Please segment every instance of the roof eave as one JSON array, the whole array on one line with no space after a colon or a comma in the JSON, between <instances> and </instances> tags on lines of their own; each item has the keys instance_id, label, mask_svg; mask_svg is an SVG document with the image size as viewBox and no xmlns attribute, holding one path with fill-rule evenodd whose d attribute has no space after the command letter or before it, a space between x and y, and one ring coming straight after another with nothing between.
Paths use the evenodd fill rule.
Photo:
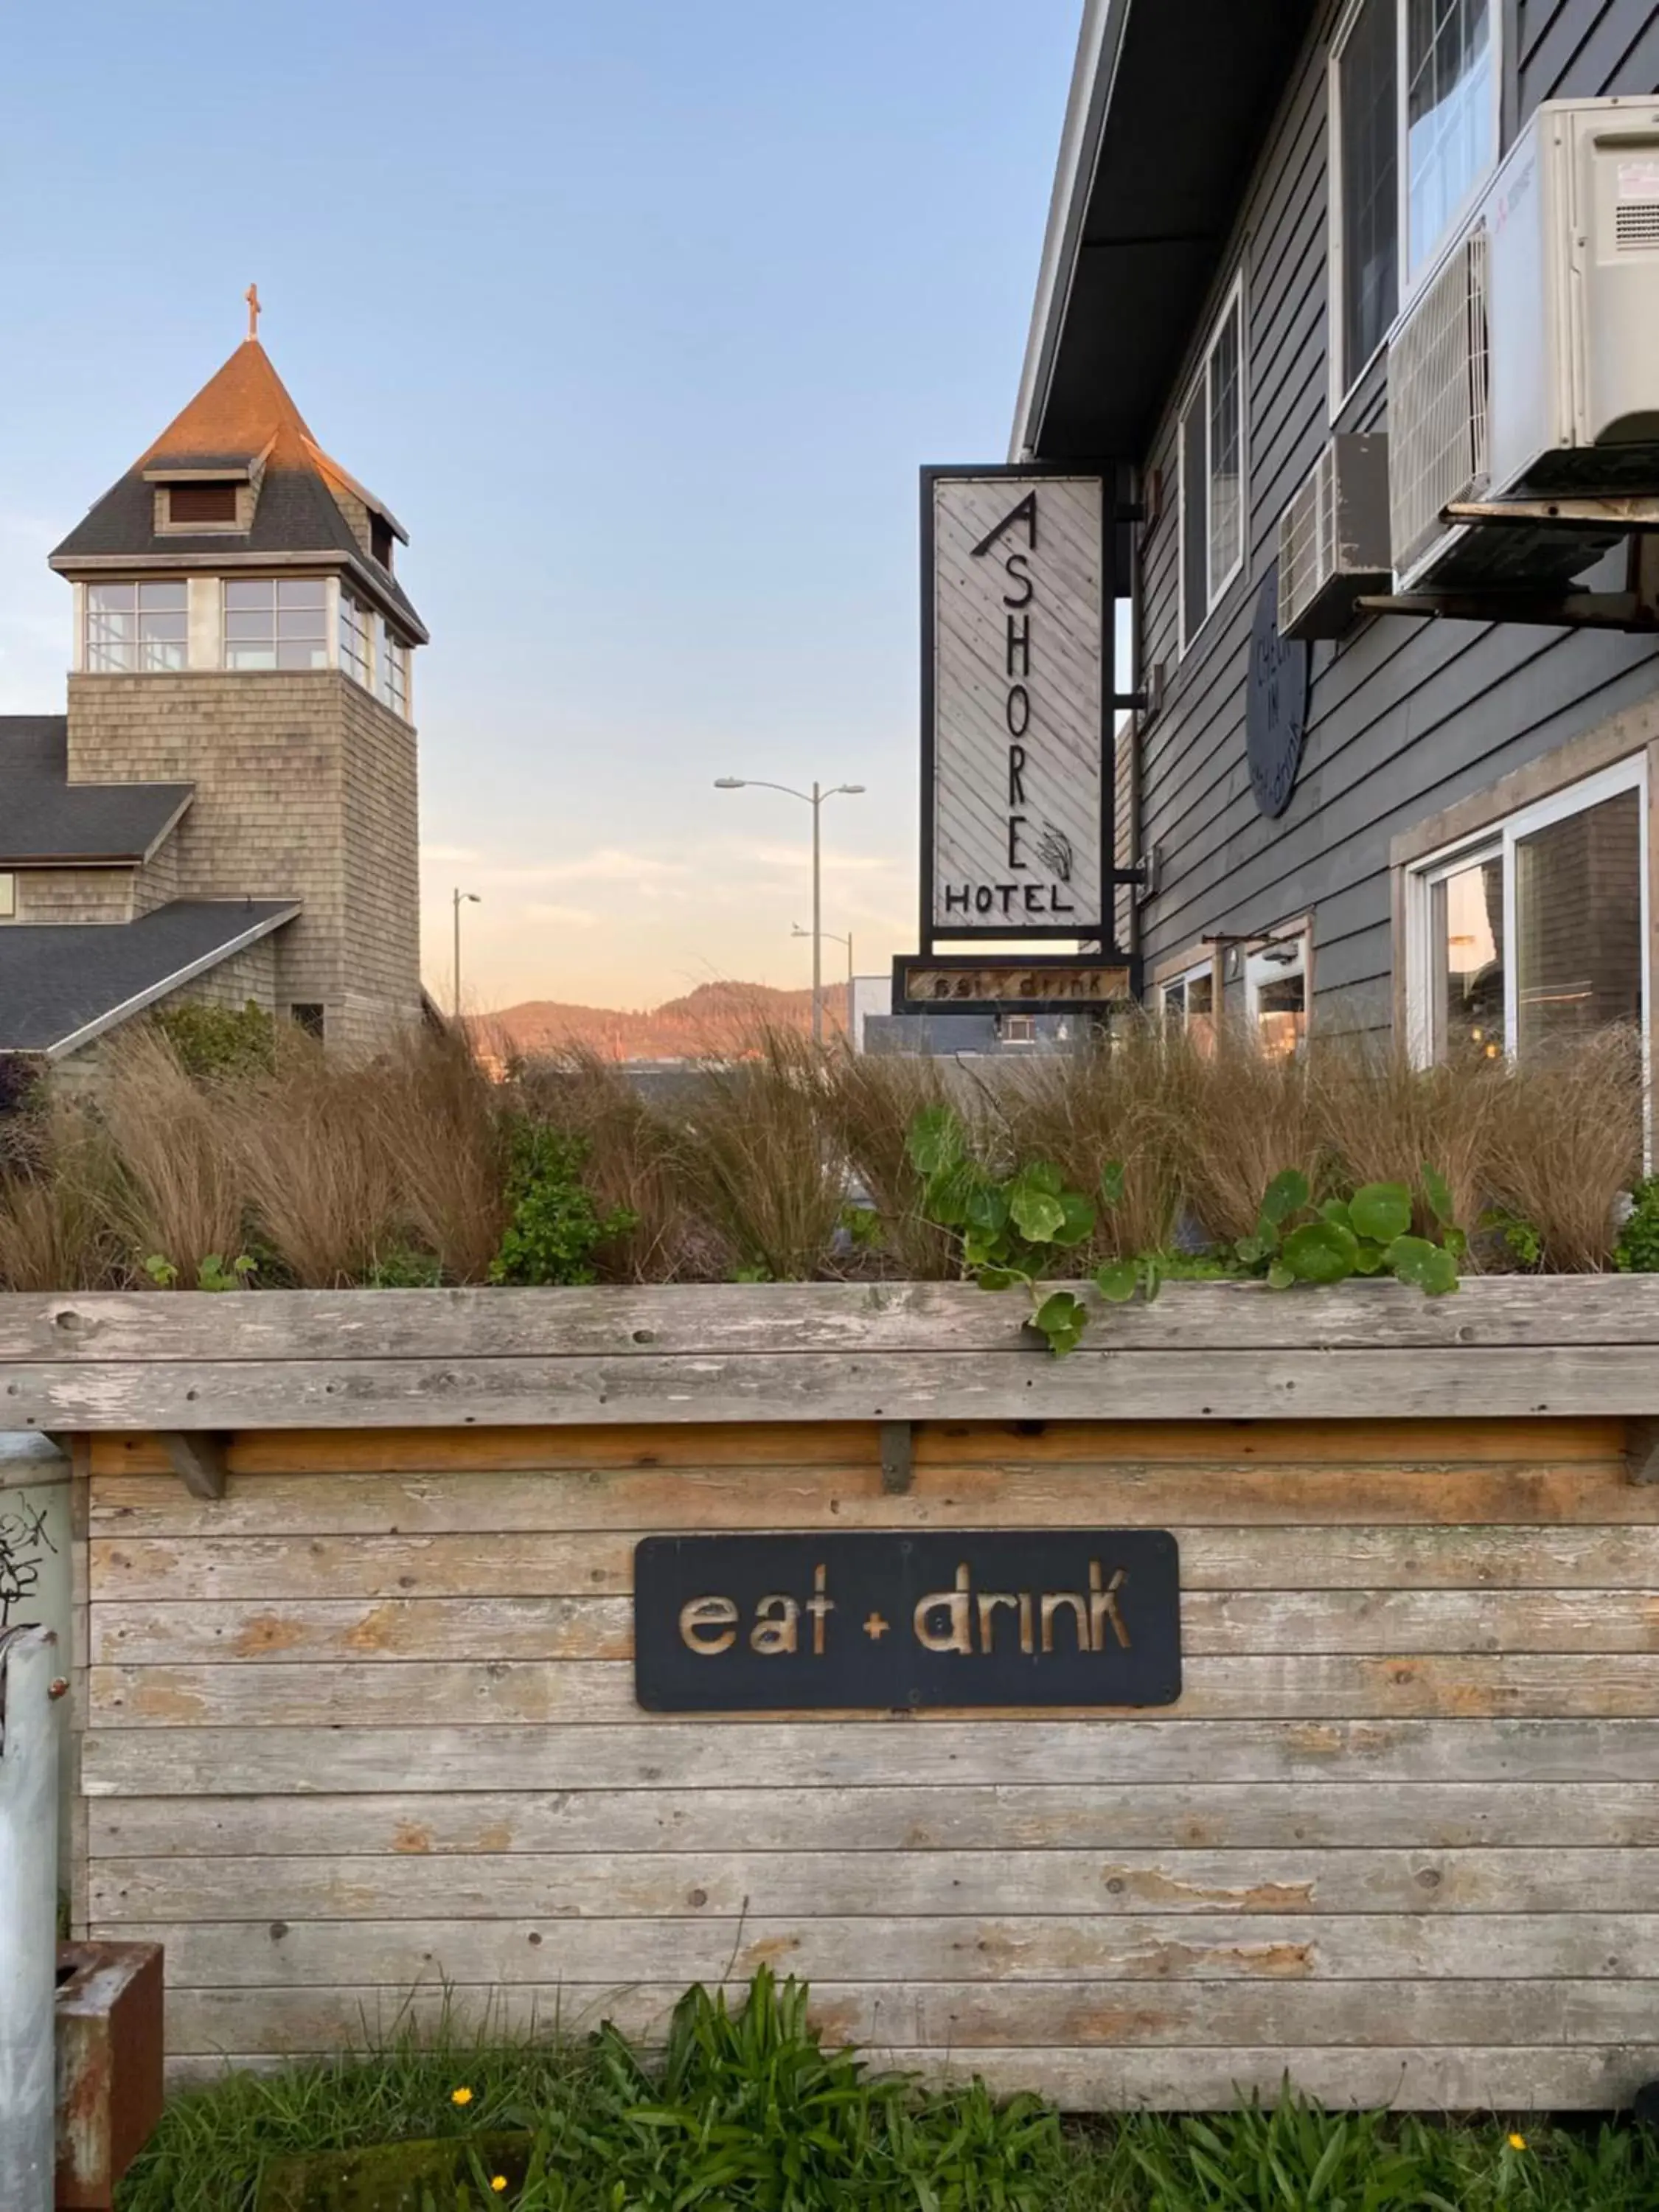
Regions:
<instances>
[{"instance_id":1,"label":"roof eave","mask_svg":"<svg viewBox=\"0 0 1659 2212\"><path fill-rule=\"evenodd\" d=\"M1045 233L1036 290L1018 391L1009 457L1015 463L1030 456L1039 441L1059 338L1067 309L1131 0L1085 0Z\"/></svg>"}]
</instances>

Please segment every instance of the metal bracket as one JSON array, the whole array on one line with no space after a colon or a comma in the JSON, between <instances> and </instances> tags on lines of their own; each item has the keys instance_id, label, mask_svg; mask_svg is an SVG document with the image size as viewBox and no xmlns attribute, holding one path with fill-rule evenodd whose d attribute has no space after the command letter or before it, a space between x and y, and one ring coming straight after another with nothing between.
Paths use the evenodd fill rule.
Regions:
<instances>
[{"instance_id":1,"label":"metal bracket","mask_svg":"<svg viewBox=\"0 0 1659 2212\"><path fill-rule=\"evenodd\" d=\"M224 1439L209 1431L158 1432L158 1442L161 1444L175 1473L191 1496L208 1500L221 1500L226 1492L227 1468Z\"/></svg>"},{"instance_id":2,"label":"metal bracket","mask_svg":"<svg viewBox=\"0 0 1659 2212\"><path fill-rule=\"evenodd\" d=\"M914 1480L913 1451L913 1424L908 1421L884 1421L880 1424L880 1449L883 1491L888 1494L905 1494L911 1491Z\"/></svg>"},{"instance_id":3,"label":"metal bracket","mask_svg":"<svg viewBox=\"0 0 1659 2212\"><path fill-rule=\"evenodd\" d=\"M1659 629L1659 496L1641 495L1618 497L1454 502L1443 510L1443 520L1455 526L1522 526L1532 530L1605 531L1629 537L1626 589L1621 592L1542 591L1511 585L1468 585L1447 590L1360 596L1355 604L1358 612L1649 634Z\"/></svg>"}]
</instances>

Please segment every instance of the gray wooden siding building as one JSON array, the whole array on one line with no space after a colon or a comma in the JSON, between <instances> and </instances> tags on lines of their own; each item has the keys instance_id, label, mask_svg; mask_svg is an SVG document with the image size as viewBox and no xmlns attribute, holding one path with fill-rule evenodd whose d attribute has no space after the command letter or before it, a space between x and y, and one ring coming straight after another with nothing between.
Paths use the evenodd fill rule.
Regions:
<instances>
[{"instance_id":1,"label":"gray wooden siding building","mask_svg":"<svg viewBox=\"0 0 1659 2212\"><path fill-rule=\"evenodd\" d=\"M1121 462L1143 514L1126 532L1119 589L1134 599L1136 680L1146 702L1119 730L1120 860L1157 859L1151 890L1121 895L1152 995L1176 1012L1226 1006L1286 1042L1310 1018L1316 1030L1405 1029L1422 1056L1473 1038L1486 1051L1647 1012L1651 921L1647 748L1659 738L1659 641L1611 629L1359 613L1341 636L1311 643L1306 736L1290 803L1273 818L1255 800L1245 751L1247 670L1256 600L1276 562L1281 516L1334 433L1388 429L1389 337L1540 102L1601 94L1648 99L1659 88L1659 7L1632 0L1090 0L1084 23L1012 444L1012 459ZM1587 582L1623 574L1617 549Z\"/></svg>"}]
</instances>

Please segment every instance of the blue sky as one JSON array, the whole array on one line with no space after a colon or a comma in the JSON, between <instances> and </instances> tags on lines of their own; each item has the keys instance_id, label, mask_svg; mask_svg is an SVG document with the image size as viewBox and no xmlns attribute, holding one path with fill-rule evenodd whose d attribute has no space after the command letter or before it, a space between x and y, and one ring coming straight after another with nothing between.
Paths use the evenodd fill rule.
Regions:
<instances>
[{"instance_id":1,"label":"blue sky","mask_svg":"<svg viewBox=\"0 0 1659 2212\"><path fill-rule=\"evenodd\" d=\"M417 663L428 977L447 988L449 889L468 888L469 998L487 1006L532 996L644 1006L719 975L799 985L808 971L806 810L780 796L714 792L717 774L867 784L826 811L825 928L854 933L863 972L909 939L915 905L917 465L1003 457L1032 295L1080 0L237 0L25 9L10 25L0 131L10 205L0 382L0 710L61 707L70 599L44 555L237 343L250 277L266 307L260 336L321 441L391 503L413 537L401 571L434 635Z\"/></svg>"}]
</instances>

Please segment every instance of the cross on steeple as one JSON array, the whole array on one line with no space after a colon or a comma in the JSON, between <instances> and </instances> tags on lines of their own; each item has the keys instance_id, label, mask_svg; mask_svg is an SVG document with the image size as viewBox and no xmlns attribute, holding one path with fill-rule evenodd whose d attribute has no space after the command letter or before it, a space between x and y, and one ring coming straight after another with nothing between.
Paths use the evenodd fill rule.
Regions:
<instances>
[{"instance_id":1,"label":"cross on steeple","mask_svg":"<svg viewBox=\"0 0 1659 2212\"><path fill-rule=\"evenodd\" d=\"M250 341L257 339L257 326L259 314L261 311L256 283L251 283L244 295L249 309L249 322L247 336Z\"/></svg>"}]
</instances>

